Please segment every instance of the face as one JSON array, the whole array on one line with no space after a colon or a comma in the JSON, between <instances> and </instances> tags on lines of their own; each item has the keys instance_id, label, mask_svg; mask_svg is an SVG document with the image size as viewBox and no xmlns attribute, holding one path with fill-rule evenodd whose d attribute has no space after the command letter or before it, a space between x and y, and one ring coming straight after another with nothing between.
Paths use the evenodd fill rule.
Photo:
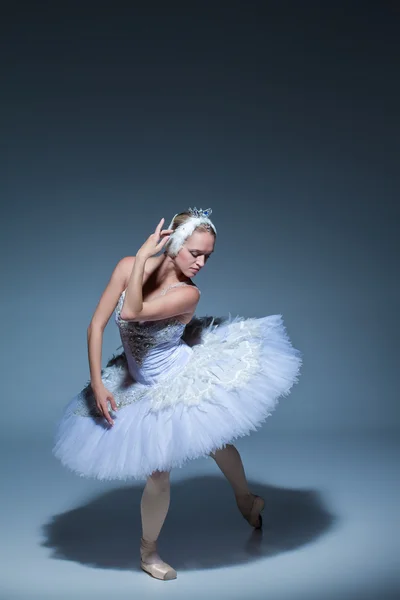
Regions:
<instances>
[{"instance_id":1,"label":"face","mask_svg":"<svg viewBox=\"0 0 400 600\"><path fill-rule=\"evenodd\" d=\"M192 235L188 237L175 259L176 263L184 274L188 277L192 277L196 275L200 269L204 267L208 259L214 250L215 240L214 235L208 232L200 231L195 231Z\"/></svg>"}]
</instances>

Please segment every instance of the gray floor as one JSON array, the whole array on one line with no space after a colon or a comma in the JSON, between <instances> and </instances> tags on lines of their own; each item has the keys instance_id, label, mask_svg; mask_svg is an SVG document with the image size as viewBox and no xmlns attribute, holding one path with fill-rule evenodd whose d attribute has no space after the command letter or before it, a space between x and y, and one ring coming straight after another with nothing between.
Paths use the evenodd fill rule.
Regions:
<instances>
[{"instance_id":1,"label":"gray floor","mask_svg":"<svg viewBox=\"0 0 400 600\"><path fill-rule=\"evenodd\" d=\"M140 535L139 505L143 484L100 482L77 477L63 468L50 454L51 440L21 443L16 440L0 451L3 507L0 516L3 549L1 563L1 599L154 598L191 598L305 600L340 598L346 600L393 600L400 597L398 522L399 490L398 463L400 444L393 436L381 435L360 436L354 435L270 433L266 428L237 442L252 489L266 498L263 533L253 532L237 511L230 489L212 459L200 459L172 472L171 507L160 538L160 554L178 570L178 579L167 582L156 581L138 569L138 546Z\"/></svg>"}]
</instances>

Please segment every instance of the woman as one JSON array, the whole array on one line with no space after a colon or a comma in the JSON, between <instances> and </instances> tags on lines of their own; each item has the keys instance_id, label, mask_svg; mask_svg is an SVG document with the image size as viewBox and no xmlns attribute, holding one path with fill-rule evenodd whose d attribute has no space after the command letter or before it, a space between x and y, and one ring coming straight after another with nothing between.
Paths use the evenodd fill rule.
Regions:
<instances>
[{"instance_id":1,"label":"woman","mask_svg":"<svg viewBox=\"0 0 400 600\"><path fill-rule=\"evenodd\" d=\"M232 441L257 429L273 410L279 396L286 395L297 380L301 363L300 353L290 345L280 314L259 318L193 318L201 293L191 279L205 265L215 248L216 229L210 218L211 210L192 209L174 216L168 229L161 229L164 218L133 257L125 257L117 265L93 315L88 331L90 382L67 406L57 429L54 453L65 465L81 475L107 479L125 479L130 477L146 480L141 503L142 534L140 550L142 570L161 580L176 579L176 571L157 555L156 542L168 511L170 499L170 470L198 457L211 455L231 485L239 510L252 527L261 528L264 500L249 490L240 456ZM114 310L122 341L124 352L110 360L105 370L101 370L102 333Z\"/></svg>"}]
</instances>

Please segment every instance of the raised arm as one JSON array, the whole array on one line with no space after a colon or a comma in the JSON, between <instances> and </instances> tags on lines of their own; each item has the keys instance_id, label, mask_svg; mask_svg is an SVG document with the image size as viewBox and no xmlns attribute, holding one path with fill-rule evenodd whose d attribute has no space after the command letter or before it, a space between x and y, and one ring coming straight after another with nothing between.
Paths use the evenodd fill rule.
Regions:
<instances>
[{"instance_id":1,"label":"raised arm","mask_svg":"<svg viewBox=\"0 0 400 600\"><path fill-rule=\"evenodd\" d=\"M136 254L135 261L129 279L122 308L121 313L121 317L125 320L130 320L141 312L143 308L143 300L142 291L144 275L146 268L146 263L151 257L162 249L168 240L169 234L172 230L168 229L161 230L165 218L162 218L155 229L154 233L151 234L145 242L139 249ZM123 317L122 314L130 316Z\"/></svg>"},{"instance_id":2,"label":"raised arm","mask_svg":"<svg viewBox=\"0 0 400 600\"><path fill-rule=\"evenodd\" d=\"M123 308L120 314L121 319L128 321L153 321L186 314L191 314L194 312L200 297L200 292L196 286L188 286L171 289L166 295L157 298L148 302L142 302L142 309L136 313L130 312L127 308Z\"/></svg>"}]
</instances>

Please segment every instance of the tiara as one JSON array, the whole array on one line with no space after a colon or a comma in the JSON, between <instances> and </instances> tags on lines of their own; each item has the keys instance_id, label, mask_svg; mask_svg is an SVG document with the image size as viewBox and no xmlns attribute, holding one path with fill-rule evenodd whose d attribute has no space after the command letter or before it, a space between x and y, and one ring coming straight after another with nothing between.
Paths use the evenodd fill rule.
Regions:
<instances>
[{"instance_id":1,"label":"tiara","mask_svg":"<svg viewBox=\"0 0 400 600\"><path fill-rule=\"evenodd\" d=\"M208 208L204 210L202 208L198 209L195 206L192 210L192 208L188 208L188 211L192 217L202 217L209 218L209 217L212 213L212 209Z\"/></svg>"}]
</instances>

